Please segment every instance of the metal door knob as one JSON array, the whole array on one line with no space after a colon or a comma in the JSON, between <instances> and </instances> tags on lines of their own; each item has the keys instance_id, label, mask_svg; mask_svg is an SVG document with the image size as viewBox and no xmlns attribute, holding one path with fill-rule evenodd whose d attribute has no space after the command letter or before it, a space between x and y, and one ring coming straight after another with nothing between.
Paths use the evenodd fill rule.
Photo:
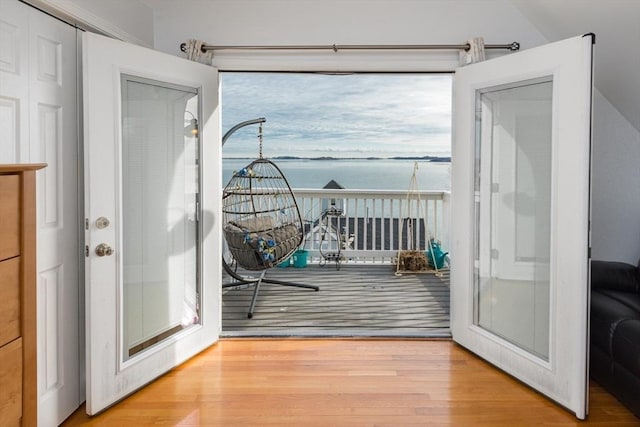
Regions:
<instances>
[{"instance_id":1,"label":"metal door knob","mask_svg":"<svg viewBox=\"0 0 640 427\"><path fill-rule=\"evenodd\" d=\"M96 245L95 251L96 255L100 257L107 256L111 256L113 253L113 248L107 244L103 243L102 243L97 246Z\"/></svg>"}]
</instances>

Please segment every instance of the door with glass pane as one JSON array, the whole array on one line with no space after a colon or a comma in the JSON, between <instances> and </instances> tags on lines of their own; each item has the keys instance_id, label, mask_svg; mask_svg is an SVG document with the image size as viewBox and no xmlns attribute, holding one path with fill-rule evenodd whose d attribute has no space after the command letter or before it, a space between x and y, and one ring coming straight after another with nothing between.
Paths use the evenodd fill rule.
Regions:
<instances>
[{"instance_id":1,"label":"door with glass pane","mask_svg":"<svg viewBox=\"0 0 640 427\"><path fill-rule=\"evenodd\" d=\"M219 206L221 184L219 175L220 153L216 70L206 66L92 34L83 36L85 112L85 170L87 313L87 412L96 413L212 344L218 338L220 326L220 262L220 251L219 226L214 219Z\"/></svg>"},{"instance_id":2,"label":"door with glass pane","mask_svg":"<svg viewBox=\"0 0 640 427\"><path fill-rule=\"evenodd\" d=\"M588 322L589 198L592 37L586 35L458 69L454 83L454 130L452 193L453 230L451 285L452 333L454 340L568 408L582 419L586 414Z\"/></svg>"}]
</instances>

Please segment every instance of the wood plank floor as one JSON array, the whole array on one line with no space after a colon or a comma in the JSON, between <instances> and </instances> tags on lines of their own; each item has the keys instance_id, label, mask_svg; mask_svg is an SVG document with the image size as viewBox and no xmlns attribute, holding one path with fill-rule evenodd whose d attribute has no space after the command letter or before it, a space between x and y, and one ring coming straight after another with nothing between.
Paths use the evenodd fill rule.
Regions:
<instances>
[{"instance_id":1,"label":"wood plank floor","mask_svg":"<svg viewBox=\"0 0 640 427\"><path fill-rule=\"evenodd\" d=\"M222 326L226 336L300 336L449 337L449 277L447 271L441 278L431 273L394 275L395 267L391 265L343 265L338 271L332 263L322 267L313 264L305 268L273 268L268 271L267 278L320 286L320 291L265 284L261 286L254 317L248 320L247 313L254 287L239 290L228 288L223 291Z\"/></svg>"},{"instance_id":2,"label":"wood plank floor","mask_svg":"<svg viewBox=\"0 0 640 427\"><path fill-rule=\"evenodd\" d=\"M590 391L591 409L587 421L579 422L572 414L448 340L294 339L225 339L98 416L88 418L81 407L63 426L158 426L423 426L639 426L640 419L636 418L600 387L592 382Z\"/></svg>"}]
</instances>

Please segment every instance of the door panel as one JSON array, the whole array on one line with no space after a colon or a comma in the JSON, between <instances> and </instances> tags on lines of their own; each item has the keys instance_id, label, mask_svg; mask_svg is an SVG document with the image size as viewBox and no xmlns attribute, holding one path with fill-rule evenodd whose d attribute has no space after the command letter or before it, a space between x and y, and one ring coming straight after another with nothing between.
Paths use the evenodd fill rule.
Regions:
<instances>
[{"instance_id":1,"label":"door panel","mask_svg":"<svg viewBox=\"0 0 640 427\"><path fill-rule=\"evenodd\" d=\"M85 203L88 226L86 240L89 252L86 263L87 279L87 356L88 370L87 413L95 414L218 340L220 328L220 243L219 212L221 195L220 168L221 164L217 73L214 68L92 34L83 36L83 64L85 99Z\"/></svg>"},{"instance_id":2,"label":"door panel","mask_svg":"<svg viewBox=\"0 0 640 427\"><path fill-rule=\"evenodd\" d=\"M30 14L30 24L33 32L30 38L30 89L31 93L30 112L30 156L32 161L46 162L48 167L38 172L37 188L38 258L38 391L40 396L39 415L44 419L62 421L80 403L79 340L80 323L79 292L80 268L78 172L77 87L77 70L76 29L33 9Z\"/></svg>"},{"instance_id":3,"label":"door panel","mask_svg":"<svg viewBox=\"0 0 640 427\"><path fill-rule=\"evenodd\" d=\"M457 69L454 82L454 131L452 189L452 212L455 225L452 229L451 310L452 332L454 340L573 411L580 419L586 416L589 285L589 211L592 37L588 35L551 44Z\"/></svg>"},{"instance_id":4,"label":"door panel","mask_svg":"<svg viewBox=\"0 0 640 427\"><path fill-rule=\"evenodd\" d=\"M0 145L0 163L46 162L48 167L38 172L37 185L37 252L38 406L39 418L45 424L57 425L69 416L81 403L81 392L79 334L79 263L80 255L79 232L77 102L77 68L76 29L16 0L0 0Z\"/></svg>"}]
</instances>

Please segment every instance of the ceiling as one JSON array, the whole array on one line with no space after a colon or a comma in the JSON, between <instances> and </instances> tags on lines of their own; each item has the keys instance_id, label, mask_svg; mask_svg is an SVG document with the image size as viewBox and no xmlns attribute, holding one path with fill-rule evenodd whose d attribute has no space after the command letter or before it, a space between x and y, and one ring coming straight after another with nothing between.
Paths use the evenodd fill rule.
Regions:
<instances>
[{"instance_id":1,"label":"ceiling","mask_svg":"<svg viewBox=\"0 0 640 427\"><path fill-rule=\"evenodd\" d=\"M556 41L582 33L596 33L596 42L594 49L594 73L595 85L602 95L640 132L640 1L634 0L509 0L549 41Z\"/></svg>"}]
</instances>

